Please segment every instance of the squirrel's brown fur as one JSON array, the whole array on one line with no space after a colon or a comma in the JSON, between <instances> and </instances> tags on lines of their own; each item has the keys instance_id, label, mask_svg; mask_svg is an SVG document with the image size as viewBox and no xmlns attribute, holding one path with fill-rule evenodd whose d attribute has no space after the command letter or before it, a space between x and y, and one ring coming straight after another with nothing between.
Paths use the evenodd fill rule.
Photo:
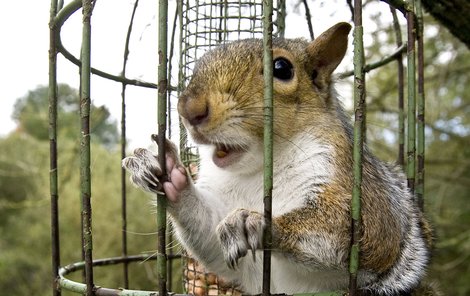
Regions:
<instances>
[{"instance_id":1,"label":"squirrel's brown fur","mask_svg":"<svg viewBox=\"0 0 470 296\"><path fill-rule=\"evenodd\" d=\"M337 98L332 85L332 73L341 61L346 51L350 25L340 22L310 43L302 39L273 39L273 57L284 74L274 78L274 175L273 202L273 292L294 293L343 288L347 285L347 272L350 238L350 208L353 183L352 136L351 125ZM171 201L169 211L175 223L176 232L184 246L211 270L237 283L248 293L260 293L260 263L244 256L248 250L254 251L261 246L264 223L262 216L262 180L263 106L262 41L253 39L230 43L209 52L197 62L193 76L186 90L180 96L178 110L187 129L194 140L202 145L201 168L197 184L180 185L186 178L170 167L171 180L166 191ZM431 239L431 229L406 186L405 177L399 169L379 161L365 147L363 156L362 210L361 214L362 228L359 283L361 290L380 295L396 295L409 292L418 286L428 264ZM126 159L123 163L133 174L134 182L147 190L154 191L148 183L149 176L155 171L146 155ZM175 167L180 163L172 150Z\"/></svg>"}]
</instances>

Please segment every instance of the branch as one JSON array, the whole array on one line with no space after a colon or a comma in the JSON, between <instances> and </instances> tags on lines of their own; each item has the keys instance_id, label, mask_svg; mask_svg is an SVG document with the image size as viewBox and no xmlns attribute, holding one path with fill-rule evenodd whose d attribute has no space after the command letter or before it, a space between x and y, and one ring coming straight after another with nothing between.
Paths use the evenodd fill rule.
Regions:
<instances>
[{"instance_id":1,"label":"branch","mask_svg":"<svg viewBox=\"0 0 470 296\"><path fill-rule=\"evenodd\" d=\"M413 12L410 8L408 3L406 1L400 0L380 0L384 2L397 9L405 15L408 12Z\"/></svg>"}]
</instances>

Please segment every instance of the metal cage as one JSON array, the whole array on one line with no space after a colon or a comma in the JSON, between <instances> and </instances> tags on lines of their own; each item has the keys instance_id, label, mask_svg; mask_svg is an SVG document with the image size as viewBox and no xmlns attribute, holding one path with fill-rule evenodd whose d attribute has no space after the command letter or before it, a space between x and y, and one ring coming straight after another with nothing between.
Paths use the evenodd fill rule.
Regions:
<instances>
[{"instance_id":1,"label":"metal cage","mask_svg":"<svg viewBox=\"0 0 470 296\"><path fill-rule=\"evenodd\" d=\"M273 35L283 37L285 28L286 4L284 0L273 1L227 0L202 0L198 1L178 0L171 37L168 39L168 0L159 0L159 53L160 59L158 83L145 82L126 78L124 65L123 75L113 75L91 67L90 58L91 13L96 2L92 0L74 0L64 6L63 1L51 0L50 27L49 82L50 115L49 119L51 222L52 245L53 295L60 295L62 289L88 295L156 295L156 291L143 291L129 290L127 265L132 262L148 259L156 259L160 294L173 294L167 290L167 279L172 273L167 271L167 260L179 258L181 254L166 253L166 204L163 196L158 197L157 221L159 248L155 256L142 255L134 256L127 254L125 171L122 172L123 230L122 247L123 257L95 260L92 255L93 243L92 234L90 156L90 77L92 73L121 83L123 91L123 113L121 129L122 141L121 149L124 157L126 146L125 106L125 88L129 85L158 89L159 131L159 142L171 132L174 99L187 83L191 76L194 63L206 50L229 41L247 38L263 38L265 46L265 91L267 139L266 151L265 216L270 220L270 175L272 171L272 152L269 136L272 123L272 102L272 75L269 70L272 64L271 39ZM350 260L350 284L349 295L355 295L359 251L362 144L364 140L365 116L365 73L392 61L397 61L399 86L400 132L399 163L404 163L405 124L404 71L402 60L406 48L408 89L407 108L407 146L406 169L409 187L417 193L418 201L422 206L424 175L424 113L422 16L420 2L395 0L386 1L390 6L394 16L397 39L397 50L392 55L374 63L366 64L364 60L362 13L362 0L347 1L353 9L354 21L354 71L343 76L354 75L354 86L355 116L354 169L355 183L353 195L351 223L353 227ZM82 242L83 261L61 267L60 254L58 177L57 168L57 57L59 53L80 67L81 133L80 154L81 158ZM68 18L80 9L83 15L82 50L80 58L75 57L61 44L60 29ZM93 268L99 265L124 264L124 289L99 287L94 281ZM187 142L184 132L180 132L180 142L183 159L187 165L197 161L193 147ZM407 20L408 40L406 46L402 42L400 27L396 19L396 11L403 13ZM188 258L185 276L210 277L203 269L196 268L197 263ZM269 264L270 252L268 247L264 255L265 262L263 295L269 295ZM179 50L178 83L171 82L173 58L175 50ZM84 274L84 284L72 281L65 276L80 269ZM231 288L233 296L237 293L233 288L222 287L219 281L215 280L217 294L226 293ZM210 290L206 282L203 295L210 295ZM179 41L175 42L177 27L179 27ZM332 292L327 295L342 295L344 292ZM266 246L270 245L268 228ZM189 288L191 284L190 279L185 282ZM194 290L188 289L188 293L196 294ZM308 5L304 2L308 16ZM416 68L415 51L418 59ZM170 50L167 43L171 39ZM193 282L192 289L197 287ZM126 46L128 50L128 36Z\"/></svg>"}]
</instances>

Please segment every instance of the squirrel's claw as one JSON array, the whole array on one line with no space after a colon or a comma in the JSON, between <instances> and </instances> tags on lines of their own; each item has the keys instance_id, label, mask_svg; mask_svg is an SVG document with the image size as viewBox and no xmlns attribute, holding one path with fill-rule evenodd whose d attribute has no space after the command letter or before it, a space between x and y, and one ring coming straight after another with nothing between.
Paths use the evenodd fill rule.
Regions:
<instances>
[{"instance_id":1,"label":"squirrel's claw","mask_svg":"<svg viewBox=\"0 0 470 296\"><path fill-rule=\"evenodd\" d=\"M255 260L255 251L262 246L262 236L265 225L264 218L261 214L243 209L238 209L230 214L218 225L217 230L219 240L221 244L225 260L229 268L233 269L237 267L239 259L243 257L251 250L253 256L253 260Z\"/></svg>"},{"instance_id":2,"label":"squirrel's claw","mask_svg":"<svg viewBox=\"0 0 470 296\"><path fill-rule=\"evenodd\" d=\"M157 158L150 150L139 148L134 151L134 156L127 157L122 160L122 167L129 171L131 175L130 178L131 182L137 186L147 191L159 194L162 194L163 190L162 184L159 180L162 176L162 171L158 162Z\"/></svg>"}]
</instances>

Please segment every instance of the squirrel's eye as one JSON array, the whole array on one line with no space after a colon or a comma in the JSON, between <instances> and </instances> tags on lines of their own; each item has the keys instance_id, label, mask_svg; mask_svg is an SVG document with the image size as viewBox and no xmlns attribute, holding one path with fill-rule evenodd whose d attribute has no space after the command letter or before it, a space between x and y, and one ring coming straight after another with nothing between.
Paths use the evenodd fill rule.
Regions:
<instances>
[{"instance_id":1,"label":"squirrel's eye","mask_svg":"<svg viewBox=\"0 0 470 296\"><path fill-rule=\"evenodd\" d=\"M281 57L276 59L273 62L273 76L281 80L288 80L292 79L294 75L293 66L287 59Z\"/></svg>"}]
</instances>

